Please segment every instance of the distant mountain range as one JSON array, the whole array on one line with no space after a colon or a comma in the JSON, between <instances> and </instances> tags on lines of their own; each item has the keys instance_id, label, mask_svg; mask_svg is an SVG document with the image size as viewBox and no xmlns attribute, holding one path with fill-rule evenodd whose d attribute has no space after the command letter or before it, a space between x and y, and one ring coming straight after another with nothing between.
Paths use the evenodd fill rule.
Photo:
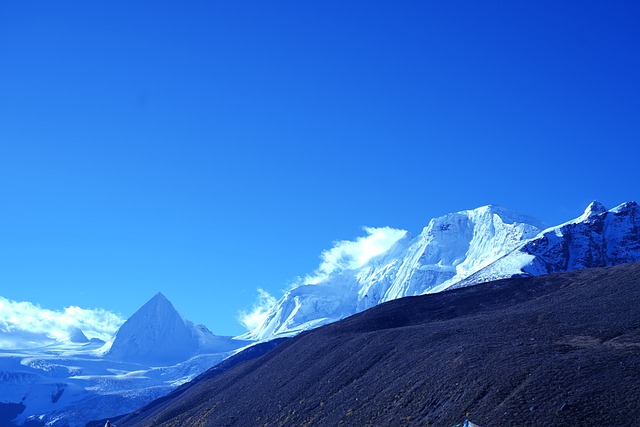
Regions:
<instances>
[{"instance_id":1,"label":"distant mountain range","mask_svg":"<svg viewBox=\"0 0 640 427\"><path fill-rule=\"evenodd\" d=\"M32 427L82 427L90 420L129 412L187 382L250 343L230 337L215 336L203 326L184 319L160 292L144 305L121 326L114 338L108 343L98 340L89 341L81 331L75 331L71 341L22 350L0 350L0 427L21 425Z\"/></svg>"},{"instance_id":2,"label":"distant mountain range","mask_svg":"<svg viewBox=\"0 0 640 427\"><path fill-rule=\"evenodd\" d=\"M271 309L263 323L244 336L245 339L268 340L275 337L290 336L305 330L336 321L384 302L407 296L421 295L513 276L531 276L584 268L609 266L627 262L640 261L640 210L636 202L628 202L608 211L600 202L593 201L579 218L554 227L546 228L534 219L497 206L488 206L450 214L431 220L419 235L414 237L407 233L388 250L355 269L344 268L334 271L318 283L297 286L286 293Z\"/></svg>"},{"instance_id":3,"label":"distant mountain range","mask_svg":"<svg viewBox=\"0 0 640 427\"><path fill-rule=\"evenodd\" d=\"M594 201L579 218L548 229L534 219L497 206L487 206L432 219L419 235L394 234L394 243L386 250L355 268L348 263L329 271L318 279L291 289L272 307L265 320L253 331L237 338L216 336L205 327L183 318L162 294L157 294L125 322L109 342L87 339L82 330L74 330L69 340L37 348L0 350L0 426L82 426L88 421L126 413L186 383L216 364L251 344L294 335L344 318L398 298L433 293L508 277L531 276L640 261L640 209L634 201L609 210ZM391 318L402 318L405 323L414 322L404 313L391 313ZM459 309L455 304L437 309L456 314ZM1 330L3 339L11 339L11 330ZM322 349L305 351L325 357ZM253 349L253 357L269 345ZM246 360L245 354L233 360Z\"/></svg>"},{"instance_id":4,"label":"distant mountain range","mask_svg":"<svg viewBox=\"0 0 640 427\"><path fill-rule=\"evenodd\" d=\"M419 426L448 427L461 424L467 414L479 426L624 426L640 418L638 375L640 371L640 327L637 304L640 299L640 262L605 268L589 269L532 277L518 277L438 293L390 301L350 317L289 339L261 357L237 363L229 369L214 369L171 394L117 421L118 427L244 426Z\"/></svg>"}]
</instances>

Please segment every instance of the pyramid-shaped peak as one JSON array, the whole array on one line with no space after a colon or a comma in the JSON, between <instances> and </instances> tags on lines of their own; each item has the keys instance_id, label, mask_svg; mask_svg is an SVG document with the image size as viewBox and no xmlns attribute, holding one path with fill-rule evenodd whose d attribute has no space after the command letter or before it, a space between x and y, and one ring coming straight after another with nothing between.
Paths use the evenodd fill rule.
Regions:
<instances>
[{"instance_id":1,"label":"pyramid-shaped peak","mask_svg":"<svg viewBox=\"0 0 640 427\"><path fill-rule=\"evenodd\" d=\"M160 292L157 292L148 302L148 303L152 302L159 303L167 303L171 304L171 303L167 298L165 295Z\"/></svg>"},{"instance_id":2,"label":"pyramid-shaped peak","mask_svg":"<svg viewBox=\"0 0 640 427\"><path fill-rule=\"evenodd\" d=\"M157 292L152 298L153 299L163 299L168 301L168 300L165 295L161 292Z\"/></svg>"},{"instance_id":3,"label":"pyramid-shaped peak","mask_svg":"<svg viewBox=\"0 0 640 427\"><path fill-rule=\"evenodd\" d=\"M603 204L596 200L594 200L589 204L585 210L583 215L584 217L588 217L596 215L598 215L607 211L606 207Z\"/></svg>"},{"instance_id":4,"label":"pyramid-shaped peak","mask_svg":"<svg viewBox=\"0 0 640 427\"><path fill-rule=\"evenodd\" d=\"M141 307L132 317L136 316L139 312L149 312L151 311L160 313L165 315L171 312L176 312L176 310L172 303L167 299L165 295L160 292L158 292Z\"/></svg>"},{"instance_id":5,"label":"pyramid-shaped peak","mask_svg":"<svg viewBox=\"0 0 640 427\"><path fill-rule=\"evenodd\" d=\"M125 322L117 332L109 353L111 357L129 361L172 362L185 360L197 350L199 343L199 335L192 323L184 319L169 300L161 293L157 293Z\"/></svg>"},{"instance_id":6,"label":"pyramid-shaped peak","mask_svg":"<svg viewBox=\"0 0 640 427\"><path fill-rule=\"evenodd\" d=\"M148 325L152 324L161 325L169 323L174 321L180 323L185 323L186 321L169 300L160 292L158 292L132 315L125 323L131 323L143 325Z\"/></svg>"}]
</instances>

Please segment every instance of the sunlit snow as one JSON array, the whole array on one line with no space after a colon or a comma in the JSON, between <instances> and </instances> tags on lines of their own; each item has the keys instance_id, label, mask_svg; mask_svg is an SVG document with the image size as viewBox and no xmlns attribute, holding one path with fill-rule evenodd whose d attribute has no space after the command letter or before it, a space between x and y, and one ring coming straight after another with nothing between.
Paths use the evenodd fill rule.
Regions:
<instances>
[{"instance_id":1,"label":"sunlit snow","mask_svg":"<svg viewBox=\"0 0 640 427\"><path fill-rule=\"evenodd\" d=\"M249 339L266 340L276 337L292 335L300 331L338 320L383 302L406 296L425 294L517 275L535 275L591 267L601 267L640 260L640 231L636 224L640 221L640 212L636 202L628 202L608 211L600 202L593 202L575 219L554 227L546 228L536 220L497 206L487 206L446 215L431 220L418 236L392 229L384 229L385 243L370 257L347 257L348 262L339 262L343 254L354 250L373 235L368 229L369 235L352 242L340 242L332 249L323 253L323 263L311 280L287 291L275 304L270 300L270 309L262 305L259 319L263 321L242 337Z\"/></svg>"},{"instance_id":2,"label":"sunlit snow","mask_svg":"<svg viewBox=\"0 0 640 427\"><path fill-rule=\"evenodd\" d=\"M32 420L40 420L48 426L84 426L86 422L129 412L152 400L165 394L221 361L249 343L227 337L215 336L205 328L184 319L162 295L158 294L123 324L120 318L104 310L88 310L72 307L60 312L43 309L30 303L16 303L3 299L0 348L0 403L11 403L23 405L23 410L13 422L19 424ZM105 338L110 330L117 335L106 343L95 337L99 331ZM34 332L27 331L28 327L34 327ZM91 340L86 335L94 335Z\"/></svg>"}]
</instances>

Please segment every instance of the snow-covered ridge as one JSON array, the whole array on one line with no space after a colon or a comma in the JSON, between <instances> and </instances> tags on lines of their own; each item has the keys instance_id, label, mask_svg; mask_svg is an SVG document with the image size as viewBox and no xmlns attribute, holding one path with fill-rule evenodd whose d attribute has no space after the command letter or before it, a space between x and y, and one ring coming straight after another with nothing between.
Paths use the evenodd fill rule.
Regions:
<instances>
[{"instance_id":1,"label":"snow-covered ridge","mask_svg":"<svg viewBox=\"0 0 640 427\"><path fill-rule=\"evenodd\" d=\"M431 220L419 235L415 236L406 233L384 252L372 258L358 268L347 268L331 272L321 281L303 284L288 291L271 309L261 324L243 338L264 340L279 336L288 335L334 321L369 308L382 302L402 297L443 290L494 262L517 247L524 241L538 234L543 226L538 221L498 206L489 205L478 208L445 215Z\"/></svg>"},{"instance_id":2,"label":"snow-covered ridge","mask_svg":"<svg viewBox=\"0 0 640 427\"><path fill-rule=\"evenodd\" d=\"M536 275L588 267L605 266L640 260L640 207L633 201L609 210L595 201L578 218L548 229L535 220L498 206L487 206L446 215L431 220L418 236L389 227L365 229L369 235L352 242L340 242L339 249L326 251L319 269L276 301L244 339L263 340L289 335L334 321L392 299L448 289L516 275ZM131 411L194 377L249 343L238 339L216 336L207 329L184 318L162 294L157 294L124 323L106 346L96 335L98 319L106 319L113 325L121 321L108 312L83 310L74 306L59 313L48 313L53 320L63 316L74 319L62 333L50 334L51 322L33 323L35 333L0 317L0 402L21 408L16 419L4 420L0 410L0 425L18 425L27 421L55 426L81 426L85 421ZM30 314L43 309L26 303L16 303L0 298L0 308ZM40 344L21 351L15 344L28 342ZM3 340L13 345L3 347Z\"/></svg>"},{"instance_id":3,"label":"snow-covered ridge","mask_svg":"<svg viewBox=\"0 0 640 427\"><path fill-rule=\"evenodd\" d=\"M501 259L470 277L458 285L466 285L519 275L537 275L595 267L605 267L630 262L640 261L640 208L636 202L626 202L608 211L600 202L594 201L587 207L582 215L571 221L544 230L537 236L523 243L513 251Z\"/></svg>"},{"instance_id":4,"label":"snow-covered ridge","mask_svg":"<svg viewBox=\"0 0 640 427\"><path fill-rule=\"evenodd\" d=\"M582 268L607 266L640 260L640 212L636 202L628 202L608 211L600 202L594 201L578 218L547 229L538 220L492 205L445 215L431 220L419 235L413 236L407 233L384 252L370 259L361 266L331 272L322 281L301 284L285 293L270 309L256 328L243 336L250 339L263 340L289 335L335 321L383 302L402 297L442 291L454 287L467 286L491 280L519 275L536 275Z\"/></svg>"}]
</instances>

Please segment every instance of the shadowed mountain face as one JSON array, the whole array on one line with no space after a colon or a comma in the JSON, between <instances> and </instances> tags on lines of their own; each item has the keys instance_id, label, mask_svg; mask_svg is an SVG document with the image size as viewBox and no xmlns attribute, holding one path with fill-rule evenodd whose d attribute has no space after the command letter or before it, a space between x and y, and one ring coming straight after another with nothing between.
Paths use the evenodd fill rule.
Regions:
<instances>
[{"instance_id":1,"label":"shadowed mountain face","mask_svg":"<svg viewBox=\"0 0 640 427\"><path fill-rule=\"evenodd\" d=\"M461 421L468 410L473 421L483 426L599 425L628 425L640 417L640 265L637 262L604 269L592 269L528 278L515 278L429 295L395 300L327 326L297 336L259 358L238 365L216 376L202 379L180 395L121 420L118 426L368 426L393 426L410 425L450 426Z\"/></svg>"}]
</instances>

